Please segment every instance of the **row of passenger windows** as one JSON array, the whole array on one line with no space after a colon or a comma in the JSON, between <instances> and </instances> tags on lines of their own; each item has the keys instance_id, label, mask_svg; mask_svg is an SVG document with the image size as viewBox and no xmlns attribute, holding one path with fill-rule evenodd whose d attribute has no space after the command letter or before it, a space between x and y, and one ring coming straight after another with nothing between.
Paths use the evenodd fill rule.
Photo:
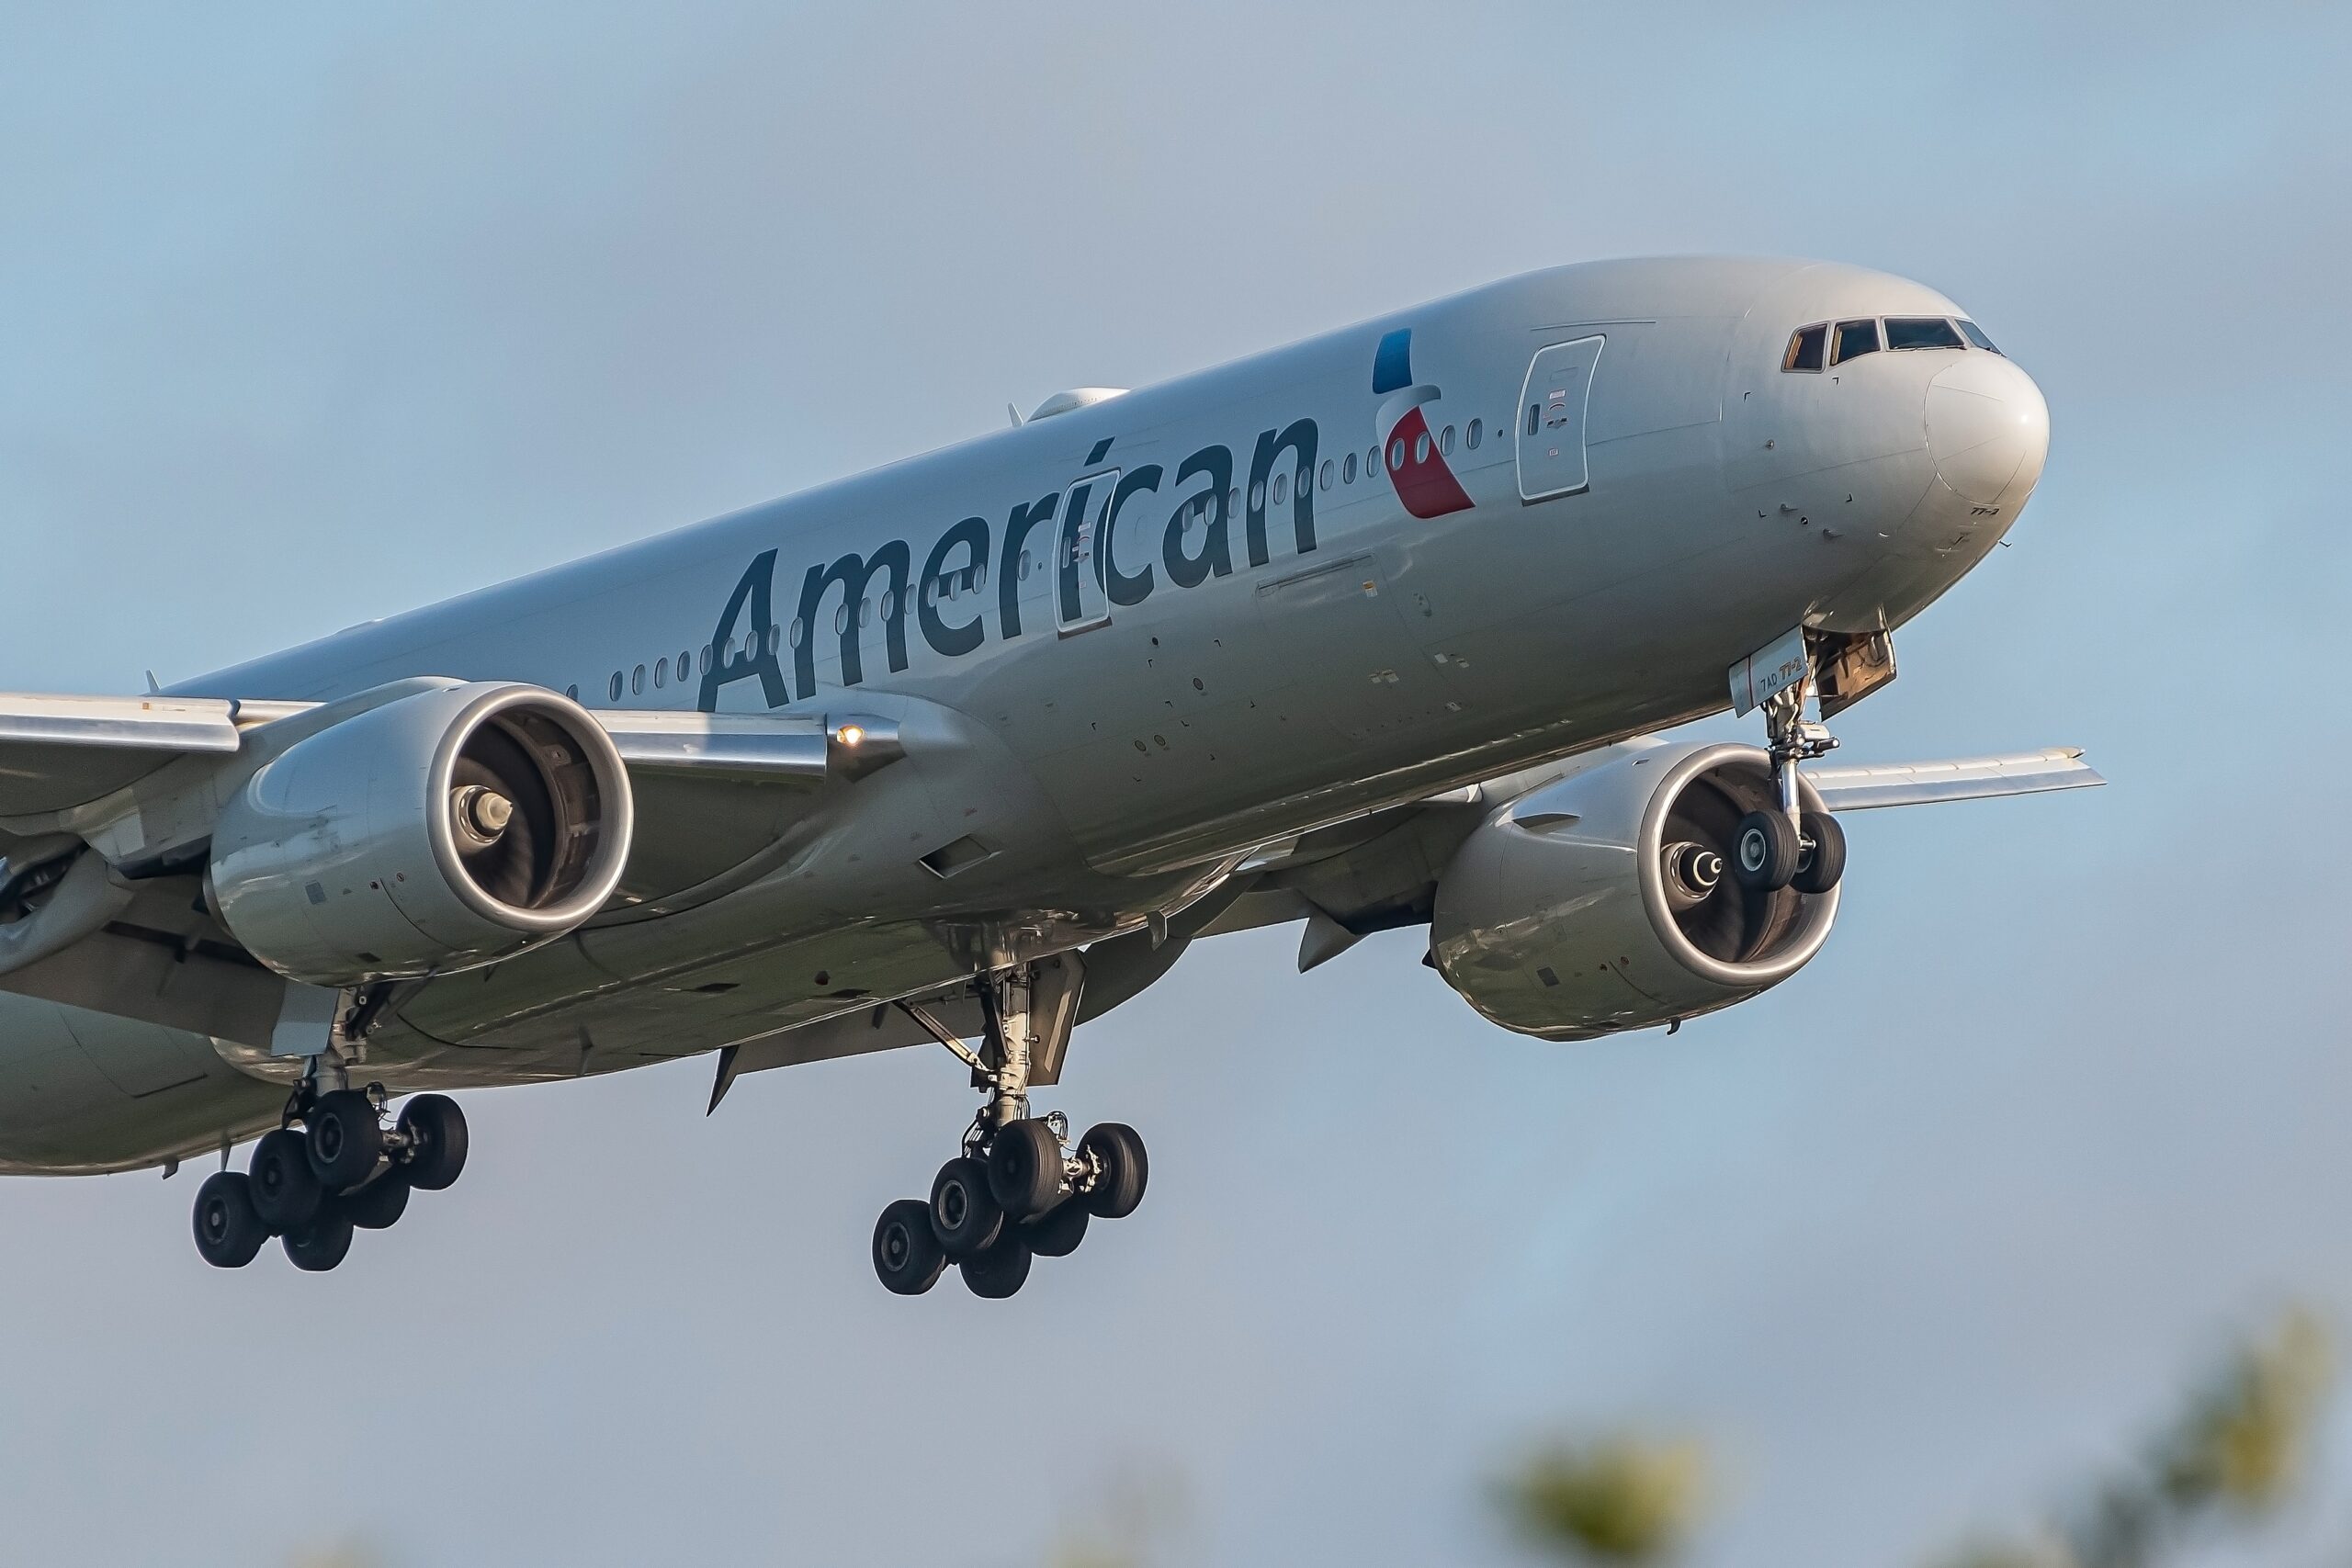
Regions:
<instances>
[{"instance_id":1,"label":"row of passenger windows","mask_svg":"<svg viewBox=\"0 0 2352 1568\"><path fill-rule=\"evenodd\" d=\"M761 651L758 637L686 651L609 675L605 697L613 702L691 681L697 671L707 674L716 661L723 665ZM1317 485L1325 492L1381 472L1382 450L1374 446L1359 457L1351 451L1338 459L1324 459L1318 470L1299 469L1295 478L1299 491ZM1433 436L1424 431L1409 447L1402 437L1390 442L1386 464L1391 472L1428 460L1431 450L1450 456L1456 446L1456 429L1449 423ZM949 601L986 589L989 573L984 562L927 579L922 590L933 602ZM1286 472L1261 482L1252 485L1250 499L1252 508L1269 503L1276 509L1291 503L1294 478ZM765 634L765 652L774 657L787 644L796 650L804 644L808 627L797 617L787 628L771 625ZM1483 420L1472 419L1462 432L1462 444L1467 450L1478 450L1484 439ZM1206 523L1211 497L1198 496L1188 506L1187 527ZM893 589L881 594L881 612L886 620L901 611ZM850 605L836 608L832 625L837 637L849 632ZM1033 553L1023 548L1017 562L1017 578L1028 581L1033 572ZM1240 518L1241 494L1237 486L1226 495L1228 518ZM859 626L871 625L876 603L869 597L857 605ZM579 687L568 686L566 694L578 701Z\"/></svg>"},{"instance_id":2,"label":"row of passenger windows","mask_svg":"<svg viewBox=\"0 0 2352 1568\"><path fill-rule=\"evenodd\" d=\"M1974 322L1964 319L1926 318L1885 318L1817 323L1800 328L1792 336L1781 368L1785 372L1815 372L1879 350L1960 349L1968 344L1987 352L2001 353Z\"/></svg>"}]
</instances>

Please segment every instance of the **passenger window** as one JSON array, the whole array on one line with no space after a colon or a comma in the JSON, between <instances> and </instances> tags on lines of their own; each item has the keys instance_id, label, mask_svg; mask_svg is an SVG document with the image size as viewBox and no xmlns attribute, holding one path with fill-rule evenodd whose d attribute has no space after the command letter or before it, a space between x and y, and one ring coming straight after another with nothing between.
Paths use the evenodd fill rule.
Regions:
<instances>
[{"instance_id":1,"label":"passenger window","mask_svg":"<svg viewBox=\"0 0 2352 1568\"><path fill-rule=\"evenodd\" d=\"M806 626L803 619L796 618L789 627L791 644L797 649L805 643Z\"/></svg>"},{"instance_id":2,"label":"passenger window","mask_svg":"<svg viewBox=\"0 0 2352 1568\"><path fill-rule=\"evenodd\" d=\"M1475 418L1469 423L1465 432L1465 447L1469 450L1476 450L1480 446L1482 439L1482 421Z\"/></svg>"},{"instance_id":3,"label":"passenger window","mask_svg":"<svg viewBox=\"0 0 2352 1568\"><path fill-rule=\"evenodd\" d=\"M1526 412L1525 434L1532 437L1538 434L1541 411L1541 404L1531 404Z\"/></svg>"},{"instance_id":4,"label":"passenger window","mask_svg":"<svg viewBox=\"0 0 2352 1568\"><path fill-rule=\"evenodd\" d=\"M1939 318L1888 318L1885 322L1886 346L1891 350L1962 348L1964 343L1949 320Z\"/></svg>"},{"instance_id":5,"label":"passenger window","mask_svg":"<svg viewBox=\"0 0 2352 1568\"><path fill-rule=\"evenodd\" d=\"M658 660L654 669L654 684L657 689L666 686L669 666L667 657Z\"/></svg>"},{"instance_id":6,"label":"passenger window","mask_svg":"<svg viewBox=\"0 0 2352 1568\"><path fill-rule=\"evenodd\" d=\"M1400 438L1392 442L1389 451L1389 466L1392 470L1400 471L1406 461L1406 446L1404 441Z\"/></svg>"},{"instance_id":7,"label":"passenger window","mask_svg":"<svg viewBox=\"0 0 2352 1568\"><path fill-rule=\"evenodd\" d=\"M1334 486L1335 466L1331 460L1325 459L1321 466L1319 479L1319 488L1328 493Z\"/></svg>"},{"instance_id":8,"label":"passenger window","mask_svg":"<svg viewBox=\"0 0 2352 1568\"><path fill-rule=\"evenodd\" d=\"M713 664L713 649L711 645L705 645L700 651L700 666L703 672L708 673Z\"/></svg>"},{"instance_id":9,"label":"passenger window","mask_svg":"<svg viewBox=\"0 0 2352 1568\"><path fill-rule=\"evenodd\" d=\"M1431 443L1429 434L1425 432L1417 438L1414 446L1414 460L1416 464L1425 463L1429 458Z\"/></svg>"},{"instance_id":10,"label":"passenger window","mask_svg":"<svg viewBox=\"0 0 2352 1568\"><path fill-rule=\"evenodd\" d=\"M1878 350L1880 346L1878 321L1870 320L1842 321L1837 324L1834 351L1830 362L1833 366Z\"/></svg>"},{"instance_id":11,"label":"passenger window","mask_svg":"<svg viewBox=\"0 0 2352 1568\"><path fill-rule=\"evenodd\" d=\"M633 694L640 694L644 692L647 673L647 667L640 663L635 666L631 677L631 689Z\"/></svg>"},{"instance_id":12,"label":"passenger window","mask_svg":"<svg viewBox=\"0 0 2352 1568\"><path fill-rule=\"evenodd\" d=\"M621 697L623 686L623 676L617 670L611 675L608 686L608 700L617 702Z\"/></svg>"},{"instance_id":13,"label":"passenger window","mask_svg":"<svg viewBox=\"0 0 2352 1568\"><path fill-rule=\"evenodd\" d=\"M1363 468L1364 474L1367 479L1380 468L1379 450L1376 446L1368 450L1365 456Z\"/></svg>"},{"instance_id":14,"label":"passenger window","mask_svg":"<svg viewBox=\"0 0 2352 1568\"><path fill-rule=\"evenodd\" d=\"M1451 455L1453 449L1455 435L1454 427L1448 423L1442 431L1438 442L1438 448L1441 455Z\"/></svg>"},{"instance_id":15,"label":"passenger window","mask_svg":"<svg viewBox=\"0 0 2352 1568\"><path fill-rule=\"evenodd\" d=\"M566 696L575 702L579 699L579 689L576 683L566 686Z\"/></svg>"},{"instance_id":16,"label":"passenger window","mask_svg":"<svg viewBox=\"0 0 2352 1568\"><path fill-rule=\"evenodd\" d=\"M836 636L846 635L849 627L849 606L845 602L837 608L835 619Z\"/></svg>"},{"instance_id":17,"label":"passenger window","mask_svg":"<svg viewBox=\"0 0 2352 1568\"><path fill-rule=\"evenodd\" d=\"M1262 481L1252 485L1250 494L1250 508L1253 513L1261 509L1264 503L1264 486Z\"/></svg>"},{"instance_id":18,"label":"passenger window","mask_svg":"<svg viewBox=\"0 0 2352 1568\"><path fill-rule=\"evenodd\" d=\"M1785 353L1781 369L1785 372L1817 372L1824 368L1827 328L1826 324L1815 324L1799 329L1792 336Z\"/></svg>"},{"instance_id":19,"label":"passenger window","mask_svg":"<svg viewBox=\"0 0 2352 1568\"><path fill-rule=\"evenodd\" d=\"M1276 475L1272 481L1272 505L1279 507L1285 503L1287 492L1287 477L1283 475Z\"/></svg>"},{"instance_id":20,"label":"passenger window","mask_svg":"<svg viewBox=\"0 0 2352 1568\"><path fill-rule=\"evenodd\" d=\"M1971 321L1962 318L1958 323L1959 329L1971 344L1980 349L1996 354L2002 353L1977 324Z\"/></svg>"},{"instance_id":21,"label":"passenger window","mask_svg":"<svg viewBox=\"0 0 2352 1568\"><path fill-rule=\"evenodd\" d=\"M1031 554L1025 547L1021 553L1019 560L1018 574L1020 580L1024 581L1029 578L1031 570Z\"/></svg>"},{"instance_id":22,"label":"passenger window","mask_svg":"<svg viewBox=\"0 0 2352 1568\"><path fill-rule=\"evenodd\" d=\"M1237 486L1228 491L1227 502L1227 511L1228 518L1240 512L1240 493Z\"/></svg>"},{"instance_id":23,"label":"passenger window","mask_svg":"<svg viewBox=\"0 0 2352 1568\"><path fill-rule=\"evenodd\" d=\"M1355 455L1351 451L1343 458L1341 471L1341 483L1351 485L1355 481L1357 466Z\"/></svg>"}]
</instances>

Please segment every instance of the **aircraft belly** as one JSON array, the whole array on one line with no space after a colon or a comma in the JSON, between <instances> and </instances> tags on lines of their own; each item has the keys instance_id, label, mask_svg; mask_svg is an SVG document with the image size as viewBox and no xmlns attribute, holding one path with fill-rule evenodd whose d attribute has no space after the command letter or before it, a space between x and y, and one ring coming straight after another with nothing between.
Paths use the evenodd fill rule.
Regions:
<instances>
[{"instance_id":1,"label":"aircraft belly","mask_svg":"<svg viewBox=\"0 0 2352 1568\"><path fill-rule=\"evenodd\" d=\"M239 1074L216 1055L204 1036L13 995L0 995L0 1174L82 1174L143 1167L218 1148L223 1137L238 1142L276 1122L284 1102L284 1091Z\"/></svg>"},{"instance_id":2,"label":"aircraft belly","mask_svg":"<svg viewBox=\"0 0 2352 1568\"><path fill-rule=\"evenodd\" d=\"M707 1052L872 1005L866 998L893 997L952 983L967 972L923 924L909 922L859 926L734 956L720 956L664 978L616 983L525 1011L503 1014L478 1010L474 998L435 997L432 1010L412 1007L369 1039L367 1070L398 1092L415 1089L477 1087L571 1077L640 1066Z\"/></svg>"}]
</instances>

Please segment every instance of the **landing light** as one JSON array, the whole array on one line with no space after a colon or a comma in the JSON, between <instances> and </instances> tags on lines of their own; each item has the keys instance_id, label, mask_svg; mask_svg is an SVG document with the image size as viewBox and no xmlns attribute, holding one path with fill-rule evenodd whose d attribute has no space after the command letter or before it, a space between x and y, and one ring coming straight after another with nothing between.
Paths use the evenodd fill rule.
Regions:
<instances>
[{"instance_id":1,"label":"landing light","mask_svg":"<svg viewBox=\"0 0 2352 1568\"><path fill-rule=\"evenodd\" d=\"M865 738L865 732L861 725L848 724L841 727L836 733L837 741L844 747L854 749L859 746Z\"/></svg>"}]
</instances>

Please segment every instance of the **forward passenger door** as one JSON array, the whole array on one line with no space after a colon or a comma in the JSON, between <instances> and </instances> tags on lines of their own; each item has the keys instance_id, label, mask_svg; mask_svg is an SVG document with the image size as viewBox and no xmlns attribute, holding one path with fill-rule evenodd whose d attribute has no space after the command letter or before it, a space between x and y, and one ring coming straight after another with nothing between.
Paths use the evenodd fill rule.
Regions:
<instances>
[{"instance_id":1,"label":"forward passenger door","mask_svg":"<svg viewBox=\"0 0 2352 1568\"><path fill-rule=\"evenodd\" d=\"M1524 384L1517 423L1517 468L1521 500L1532 502L1584 491L1589 484L1585 438L1590 386L1605 337L1597 335L1546 347L1533 356Z\"/></svg>"}]
</instances>

